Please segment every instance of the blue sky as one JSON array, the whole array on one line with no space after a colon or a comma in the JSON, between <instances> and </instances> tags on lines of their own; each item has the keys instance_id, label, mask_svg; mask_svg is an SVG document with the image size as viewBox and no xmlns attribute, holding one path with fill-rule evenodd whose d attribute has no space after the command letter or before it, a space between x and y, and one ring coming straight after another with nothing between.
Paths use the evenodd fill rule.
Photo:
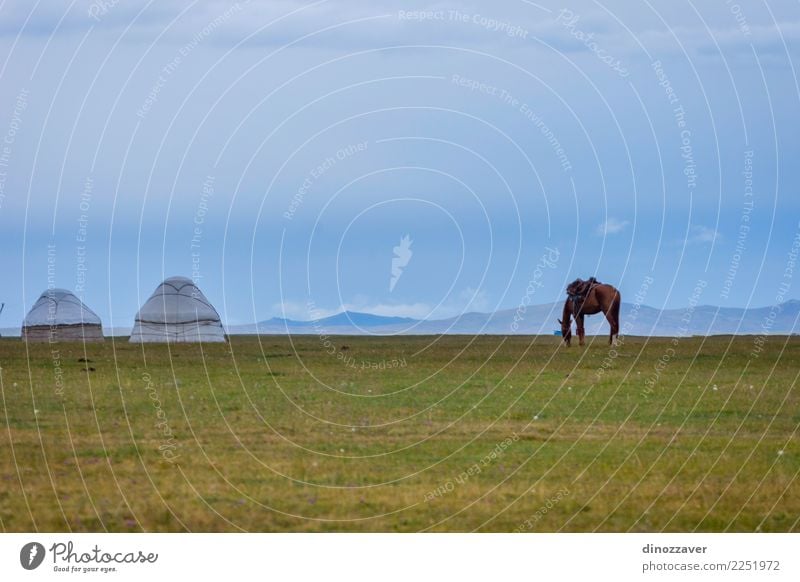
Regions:
<instances>
[{"instance_id":1,"label":"blue sky","mask_svg":"<svg viewBox=\"0 0 800 582\"><path fill-rule=\"evenodd\" d=\"M281 316L309 319L309 301L323 314L346 308L395 315L439 317L518 306L546 249L559 249L559 260L537 279L534 304L560 300L568 280L594 274L632 297L646 276L655 279L644 302L657 307L686 306L698 279L709 282L700 302L728 306L771 305L786 277L788 254L800 229L797 59L800 39L800 8L796 2L524 2L360 2L344 0L310 3L253 0L236 4L207 1L33 3L7 0L0 10L0 240L6 265L1 298L7 305L0 327L16 325L48 284L48 245L54 245L52 273L55 286L76 289L108 325L128 326L139 306L166 275L193 275L229 324ZM407 234L412 255L390 291L393 250ZM799 297L797 280L787 295Z\"/></svg>"}]
</instances>

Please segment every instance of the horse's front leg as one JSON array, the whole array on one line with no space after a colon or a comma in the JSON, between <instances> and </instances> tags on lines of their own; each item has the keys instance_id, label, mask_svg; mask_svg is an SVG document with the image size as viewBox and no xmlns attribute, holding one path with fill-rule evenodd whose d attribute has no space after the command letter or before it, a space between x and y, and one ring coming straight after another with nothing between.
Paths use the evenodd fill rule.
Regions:
<instances>
[{"instance_id":1,"label":"horse's front leg","mask_svg":"<svg viewBox=\"0 0 800 582\"><path fill-rule=\"evenodd\" d=\"M584 337L585 338L584 318L583 314L576 316L576 321L577 331L580 347L585 345Z\"/></svg>"}]
</instances>

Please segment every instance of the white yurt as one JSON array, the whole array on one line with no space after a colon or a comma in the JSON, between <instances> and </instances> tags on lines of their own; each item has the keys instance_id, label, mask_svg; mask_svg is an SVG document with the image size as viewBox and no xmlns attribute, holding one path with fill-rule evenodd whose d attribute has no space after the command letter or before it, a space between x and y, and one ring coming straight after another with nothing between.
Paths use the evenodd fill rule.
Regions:
<instances>
[{"instance_id":1,"label":"white yurt","mask_svg":"<svg viewBox=\"0 0 800 582\"><path fill-rule=\"evenodd\" d=\"M218 313L191 279L184 277L172 277L165 280L154 292L137 313L134 326L130 338L130 343L168 342L173 343L204 342L226 342L225 332Z\"/></svg>"},{"instance_id":2,"label":"white yurt","mask_svg":"<svg viewBox=\"0 0 800 582\"><path fill-rule=\"evenodd\" d=\"M63 289L49 289L42 293L25 318L22 325L21 336L24 341L104 341L100 318L70 291Z\"/></svg>"}]
</instances>

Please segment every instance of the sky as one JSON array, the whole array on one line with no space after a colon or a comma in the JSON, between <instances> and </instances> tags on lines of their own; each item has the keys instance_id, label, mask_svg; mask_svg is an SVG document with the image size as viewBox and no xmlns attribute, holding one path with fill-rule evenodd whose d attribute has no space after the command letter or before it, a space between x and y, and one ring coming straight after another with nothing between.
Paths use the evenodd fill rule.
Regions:
<instances>
[{"instance_id":1,"label":"sky","mask_svg":"<svg viewBox=\"0 0 800 582\"><path fill-rule=\"evenodd\" d=\"M179 274L193 278L229 325L280 317L308 319L348 309L387 315L434 318L562 300L567 282L592 275L617 286L629 302L649 279L644 304L667 309L686 306L700 281L705 283L699 303L731 307L763 306L800 296L800 269L793 264L800 234L800 90L796 68L800 39L800 7L796 1L642 2L391 2L256 0L238 2L105 1L39 2L7 0L0 5L0 238L5 266L0 298L6 305L0 327L15 327L47 286L72 289L110 326L130 326L137 310L164 278Z\"/></svg>"}]
</instances>

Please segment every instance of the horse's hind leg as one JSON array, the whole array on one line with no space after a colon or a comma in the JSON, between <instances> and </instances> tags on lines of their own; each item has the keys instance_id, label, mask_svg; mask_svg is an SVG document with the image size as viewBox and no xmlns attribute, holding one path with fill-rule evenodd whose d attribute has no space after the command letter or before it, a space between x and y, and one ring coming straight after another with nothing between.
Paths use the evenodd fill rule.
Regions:
<instances>
[{"instance_id":1,"label":"horse's hind leg","mask_svg":"<svg viewBox=\"0 0 800 582\"><path fill-rule=\"evenodd\" d=\"M615 346L615 340L618 336L618 326L610 322L611 328L609 340L609 345L613 346L614 344Z\"/></svg>"},{"instance_id":2,"label":"horse's hind leg","mask_svg":"<svg viewBox=\"0 0 800 582\"><path fill-rule=\"evenodd\" d=\"M605 314L610 327L609 345L614 345L614 340L618 337L619 331L619 317L621 298L618 292L609 309Z\"/></svg>"}]
</instances>

